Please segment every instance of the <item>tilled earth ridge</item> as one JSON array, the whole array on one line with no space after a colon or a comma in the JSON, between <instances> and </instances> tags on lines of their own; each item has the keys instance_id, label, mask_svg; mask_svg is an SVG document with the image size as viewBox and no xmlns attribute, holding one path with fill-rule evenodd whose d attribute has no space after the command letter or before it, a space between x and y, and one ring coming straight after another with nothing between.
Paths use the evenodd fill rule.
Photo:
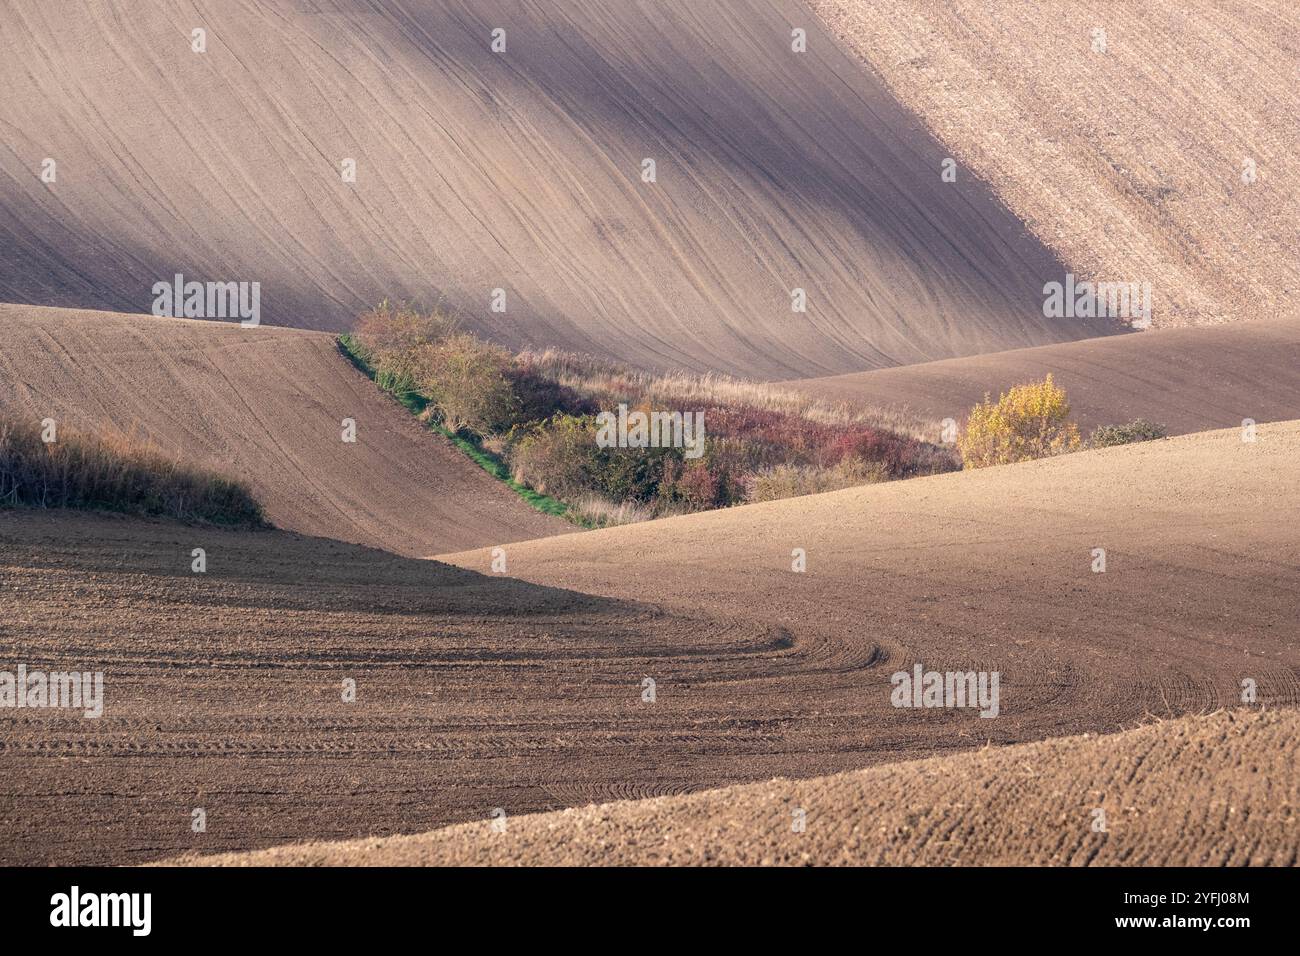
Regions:
<instances>
[{"instance_id":1,"label":"tilled earth ridge","mask_svg":"<svg viewBox=\"0 0 1300 956\"><path fill-rule=\"evenodd\" d=\"M1300 423L1265 426L1253 445L1228 431L506 546L509 577L491 576L486 551L455 556L463 568L278 532L219 532L120 518L11 512L0 518L0 661L105 671L105 715L95 721L47 710L2 711L1 792L5 862L141 862L185 853L245 850L285 843L421 832L452 824L636 797L674 794L778 777L812 777L921 757L1127 728L1148 720L1241 706L1244 679L1255 682L1258 707L1299 702L1300 528L1277 518L1297 505L1293 470ZM892 673L924 668L1001 674L999 716L987 720L970 708L909 709L891 705ZM190 551L207 548L208 573L190 573ZM807 549L807 572L791 572L792 548ZM1090 571L1096 546L1107 547L1106 572ZM194 808L208 813L203 835L189 829ZM342 701L344 679L356 680L356 702Z\"/></svg>"},{"instance_id":2,"label":"tilled earth ridge","mask_svg":"<svg viewBox=\"0 0 1300 956\"><path fill-rule=\"evenodd\" d=\"M228 866L348 866L836 865L1295 866L1300 852L1300 768L1294 757L1300 714L1289 709L1262 713L1237 710L1160 722L1113 735L1070 737L895 764L810 780L776 780L689 795L617 802L506 820L504 831L490 822L469 823L421 835L280 847L252 853L178 859L171 863Z\"/></svg>"}]
</instances>

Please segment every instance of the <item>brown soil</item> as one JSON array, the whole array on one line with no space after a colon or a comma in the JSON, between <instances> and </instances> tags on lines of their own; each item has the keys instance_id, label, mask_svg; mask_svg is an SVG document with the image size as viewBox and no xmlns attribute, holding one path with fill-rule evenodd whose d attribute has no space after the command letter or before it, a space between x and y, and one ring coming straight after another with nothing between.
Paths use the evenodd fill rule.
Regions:
<instances>
[{"instance_id":1,"label":"brown soil","mask_svg":"<svg viewBox=\"0 0 1300 956\"><path fill-rule=\"evenodd\" d=\"M0 707L0 865L144 863L814 863L1297 864L1300 712L1300 480L1300 214L1299 15L1293 5L1232 0L952 0L618 0L227 0L134 7L8 0L0 65L0 298L32 305L0 305L0 409L84 428L138 429L172 455L249 480L279 529L239 532L101 514L0 510L0 669L103 671L104 714ZM793 384L813 394L958 420L983 395L1053 371L1084 427L1146 417L1185 435L1169 440L588 532L540 514L377 391L320 331L342 329L382 297L441 301L495 342L587 351L643 367L718 371ZM1043 285L1070 270L1089 279L1153 284L1156 325L1250 324L1108 336L1114 325L1043 317ZM191 280L260 282L264 327L145 317L157 283L179 272ZM913 669L999 674L999 712L894 707L891 675ZM791 53L791 29L807 29L808 52ZM792 288L807 290L808 313L791 312ZM489 49L493 28L507 29L507 53ZM939 179L946 157L959 161L957 183Z\"/></svg>"},{"instance_id":2,"label":"brown soil","mask_svg":"<svg viewBox=\"0 0 1300 956\"><path fill-rule=\"evenodd\" d=\"M1072 737L897 764L802 781L784 779L684 796L625 801L511 819L461 825L421 835L282 847L258 852L176 860L171 862L220 866L597 865L1030 865L1295 866L1300 855L1300 765L1295 761L1294 742L1300 731L1300 712L1286 710L1262 714L1229 712L1157 723L1115 735Z\"/></svg>"},{"instance_id":3,"label":"brown soil","mask_svg":"<svg viewBox=\"0 0 1300 956\"><path fill-rule=\"evenodd\" d=\"M817 379L781 383L820 398L886 408L893 406L924 420L963 422L970 408L988 393L994 397L1011 386L1040 379L1049 372L1068 394L1073 418L1086 428L1142 418L1166 425L1172 435L1234 426L1249 418L1259 422L1300 418L1300 320L1261 321L1227 327L1159 330Z\"/></svg>"},{"instance_id":4,"label":"brown soil","mask_svg":"<svg viewBox=\"0 0 1300 956\"><path fill-rule=\"evenodd\" d=\"M963 167L957 182L988 181L1013 212L1079 275L1101 280L1152 283L1157 327L1300 315L1300 222L1300 83L1300 5L1250 0L857 0L807 0L838 37L882 76L889 89L941 139ZM1254 162L1255 181L1243 182L1245 160ZM1105 31L1105 52L1095 48L1095 31Z\"/></svg>"},{"instance_id":5,"label":"brown soil","mask_svg":"<svg viewBox=\"0 0 1300 956\"><path fill-rule=\"evenodd\" d=\"M61 4L7 0L0 119L9 147L0 156L0 301L149 312L154 282L173 278L259 282L266 323L341 330L382 297L439 300L464 312L471 326L506 345L565 346L652 367L714 369L765 379L831 374L1073 339L1097 332L1043 317L1041 286L1064 272L1060 262L980 183L941 184L942 148L797 0L615 2L486 0L211 0L181 5ZM808 292L808 313L792 313L791 289ZM191 52L191 30L207 29L207 52ZM793 28L807 30L807 53L791 52ZM641 182L642 159L656 160L657 183ZM39 179L45 157L58 162L54 183ZM506 29L506 53L489 49L496 27ZM356 183L343 182L340 162L356 159ZM504 315L488 308L498 287L507 295Z\"/></svg>"},{"instance_id":6,"label":"brown soil","mask_svg":"<svg viewBox=\"0 0 1300 956\"><path fill-rule=\"evenodd\" d=\"M418 832L486 817L497 807L519 814L785 777L812 777L919 757L1130 727L1143 721L1240 705L1242 679L1253 678L1265 707L1300 702L1300 654L1291 635L1300 604L1300 529L1276 518L1299 505L1294 470L1300 423L1265 426L1252 445L1224 432L508 545L508 577L490 576L487 551L455 556L468 570L278 532L226 533L125 519L27 513L0 515L0 662L101 669L106 673L105 716L95 721L45 709L0 712L0 792L3 862L130 862L295 842ZM892 708L890 675L920 662L928 669L1000 672L1000 717L985 720L972 711ZM207 548L208 574L190 573L191 548ZM793 547L807 548L808 572L790 572ZM1092 547L1107 548L1107 573L1092 573ZM206 834L189 830L194 807L208 811ZM357 680L357 701L341 701L346 677ZM656 701L642 701L644 678L656 680Z\"/></svg>"}]
</instances>

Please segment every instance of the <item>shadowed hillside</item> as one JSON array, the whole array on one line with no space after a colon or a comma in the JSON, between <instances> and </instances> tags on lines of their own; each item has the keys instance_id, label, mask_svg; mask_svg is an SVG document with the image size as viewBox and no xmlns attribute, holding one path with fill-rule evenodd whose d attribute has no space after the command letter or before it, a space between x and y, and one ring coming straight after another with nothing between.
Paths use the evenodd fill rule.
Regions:
<instances>
[{"instance_id":1,"label":"shadowed hillside","mask_svg":"<svg viewBox=\"0 0 1300 956\"><path fill-rule=\"evenodd\" d=\"M1100 331L1081 322L1043 318L1041 286L1064 269L977 181L941 182L942 149L796 0L621 2L475 0L202 0L193 4L17 0L6 5L0 182L0 301L149 312L154 283L180 273L192 280L260 281L264 322L338 330L383 296L438 300L464 312L472 327L507 345L559 345L651 367L676 366L769 378L831 374L1078 338ZM807 313L791 312L794 288L806 290ZM807 53L791 51L794 28L807 31ZM656 183L642 182L642 160L655 160ZM206 52L191 50L195 28L206 29ZM489 48L497 27L507 31L504 53ZM489 311L495 289L504 291L505 313ZM55 160L55 182L40 179L46 158ZM343 160L355 159L355 182L343 181Z\"/></svg>"}]
</instances>

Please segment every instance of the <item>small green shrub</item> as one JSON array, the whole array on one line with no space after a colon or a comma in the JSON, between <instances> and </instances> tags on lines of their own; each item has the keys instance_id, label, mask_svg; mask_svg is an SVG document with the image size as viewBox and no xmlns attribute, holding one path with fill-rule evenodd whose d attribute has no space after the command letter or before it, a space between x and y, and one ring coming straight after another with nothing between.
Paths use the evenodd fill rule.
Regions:
<instances>
[{"instance_id":1,"label":"small green shrub","mask_svg":"<svg viewBox=\"0 0 1300 956\"><path fill-rule=\"evenodd\" d=\"M1167 430L1165 426L1140 419L1126 424L1098 426L1091 434L1088 441L1089 446L1093 448L1101 448L1159 439L1167 437Z\"/></svg>"},{"instance_id":2,"label":"small green shrub","mask_svg":"<svg viewBox=\"0 0 1300 956\"><path fill-rule=\"evenodd\" d=\"M577 416L560 413L545 421L516 430L509 439L507 455L515 480L536 490L568 500L591 494L613 502L652 502L661 493L666 464L681 458L680 449L656 448L602 448L596 442L597 428L594 416Z\"/></svg>"},{"instance_id":3,"label":"small green shrub","mask_svg":"<svg viewBox=\"0 0 1300 956\"><path fill-rule=\"evenodd\" d=\"M590 493L593 486L593 473L596 469L595 421L593 417L567 415L560 413L546 422L531 426L510 437L508 457L514 480L545 494L567 499Z\"/></svg>"}]
</instances>

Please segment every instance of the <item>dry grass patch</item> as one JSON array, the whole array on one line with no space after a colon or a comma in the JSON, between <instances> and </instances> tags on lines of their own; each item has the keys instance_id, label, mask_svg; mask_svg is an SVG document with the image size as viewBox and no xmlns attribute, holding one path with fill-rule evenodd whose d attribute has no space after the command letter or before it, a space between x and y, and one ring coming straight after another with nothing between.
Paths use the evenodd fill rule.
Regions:
<instances>
[{"instance_id":1,"label":"dry grass patch","mask_svg":"<svg viewBox=\"0 0 1300 956\"><path fill-rule=\"evenodd\" d=\"M928 441L936 430L934 425L896 409L866 408L814 399L798 391L777 385L736 378L716 373L695 374L645 372L589 356L555 349L524 350L516 357L519 364L533 369L578 394L609 403L634 394L639 400L662 406L681 405L745 408L801 417L816 424L835 426L867 425Z\"/></svg>"},{"instance_id":2,"label":"dry grass patch","mask_svg":"<svg viewBox=\"0 0 1300 956\"><path fill-rule=\"evenodd\" d=\"M879 462L869 462L856 459L847 459L831 467L779 465L753 476L747 498L752 502L770 501L840 490L847 488L889 480L888 470Z\"/></svg>"},{"instance_id":3,"label":"dry grass patch","mask_svg":"<svg viewBox=\"0 0 1300 956\"><path fill-rule=\"evenodd\" d=\"M117 432L83 433L8 416L0 416L0 508L72 508L166 517L188 522L254 527L266 524L261 507L246 484L179 462L145 440Z\"/></svg>"}]
</instances>

